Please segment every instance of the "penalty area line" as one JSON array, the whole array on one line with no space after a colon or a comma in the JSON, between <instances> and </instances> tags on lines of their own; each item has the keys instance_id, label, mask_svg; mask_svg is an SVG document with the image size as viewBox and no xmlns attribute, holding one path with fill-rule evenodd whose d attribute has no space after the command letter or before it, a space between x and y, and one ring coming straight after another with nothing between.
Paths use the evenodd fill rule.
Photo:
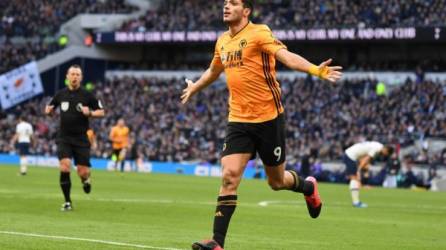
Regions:
<instances>
[{"instance_id":1,"label":"penalty area line","mask_svg":"<svg viewBox=\"0 0 446 250\"><path fill-rule=\"evenodd\" d=\"M102 240L92 239L81 238L75 237L61 236L47 235L31 233L16 232L8 231L0 231L0 234L19 236L32 237L42 238L53 239L65 240L76 241L80 241L87 242L104 244L118 246L130 247L144 249L148 249L169 250L183 250L183 249L160 247L150 246L146 245L134 244L118 242Z\"/></svg>"}]
</instances>

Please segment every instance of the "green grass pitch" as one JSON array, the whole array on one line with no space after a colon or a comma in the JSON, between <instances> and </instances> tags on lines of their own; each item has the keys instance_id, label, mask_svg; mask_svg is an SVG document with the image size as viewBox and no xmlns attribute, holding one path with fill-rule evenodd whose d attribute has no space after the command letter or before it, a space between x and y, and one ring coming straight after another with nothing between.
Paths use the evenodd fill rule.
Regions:
<instances>
[{"instance_id":1,"label":"green grass pitch","mask_svg":"<svg viewBox=\"0 0 446 250\"><path fill-rule=\"evenodd\" d=\"M189 249L192 242L210 237L216 197L220 180L213 178L171 175L124 173L93 171L93 189L90 195L84 194L77 176L72 172L72 195L74 212L59 212L63 200L58 181L59 177L57 169L30 167L27 176L18 176L18 166L1 166L0 167L0 249L184 249ZM356 209L351 206L347 185L320 184L320 190L324 205L321 216L316 220L309 217L302 196L287 191L275 192L270 190L265 180L243 180L239 190L239 203L230 226L225 248L245 250L250 249L387 249L446 249L446 194L406 190L392 190L377 188L361 191L362 200L370 205L368 209Z\"/></svg>"}]
</instances>

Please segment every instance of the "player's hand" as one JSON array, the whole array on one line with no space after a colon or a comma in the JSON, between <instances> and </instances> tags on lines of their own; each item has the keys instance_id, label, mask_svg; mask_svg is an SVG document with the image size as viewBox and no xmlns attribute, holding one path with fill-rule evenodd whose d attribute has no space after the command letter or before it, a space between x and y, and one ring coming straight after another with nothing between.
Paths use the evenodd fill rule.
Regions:
<instances>
[{"instance_id":1,"label":"player's hand","mask_svg":"<svg viewBox=\"0 0 446 250\"><path fill-rule=\"evenodd\" d=\"M53 113L54 109L54 105L47 105L45 108L45 114L47 115L51 115Z\"/></svg>"},{"instance_id":2,"label":"player's hand","mask_svg":"<svg viewBox=\"0 0 446 250\"><path fill-rule=\"evenodd\" d=\"M91 112L89 107L87 106L82 106L81 109L82 113L86 116L91 116Z\"/></svg>"},{"instance_id":3,"label":"player's hand","mask_svg":"<svg viewBox=\"0 0 446 250\"><path fill-rule=\"evenodd\" d=\"M318 67L319 71L319 75L318 76L322 79L327 80L333 83L340 79L342 76L342 71L341 73L342 67L340 66L328 66L332 63L332 59L328 59L320 64Z\"/></svg>"},{"instance_id":4,"label":"player's hand","mask_svg":"<svg viewBox=\"0 0 446 250\"><path fill-rule=\"evenodd\" d=\"M186 78L185 81L187 83L187 87L183 90L181 98L181 103L184 104L193 96L194 92L194 85L195 83L190 80Z\"/></svg>"}]
</instances>

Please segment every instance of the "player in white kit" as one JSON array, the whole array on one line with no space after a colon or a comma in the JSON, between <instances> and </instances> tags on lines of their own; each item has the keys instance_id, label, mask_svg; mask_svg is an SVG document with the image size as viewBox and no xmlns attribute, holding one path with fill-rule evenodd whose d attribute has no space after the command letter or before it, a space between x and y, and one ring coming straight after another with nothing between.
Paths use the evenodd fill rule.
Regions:
<instances>
[{"instance_id":1,"label":"player in white kit","mask_svg":"<svg viewBox=\"0 0 446 250\"><path fill-rule=\"evenodd\" d=\"M16 127L16 132L12 139L12 143L13 145L17 143L17 148L20 158L20 174L22 175L26 175L27 171L27 156L29 153L29 148L32 141L33 133L33 128L31 124L27 122L21 117L19 117L19 121Z\"/></svg>"},{"instance_id":2,"label":"player in white kit","mask_svg":"<svg viewBox=\"0 0 446 250\"><path fill-rule=\"evenodd\" d=\"M379 142L373 141L364 141L366 142L357 143L346 149L343 158L343 160L346 166L346 174L350 181L349 185L351 193L353 205L354 207L363 208L367 207L367 204L361 202L359 198L359 190L361 185L360 172L361 169L367 169L373 158L379 155L386 157L390 156L393 152L393 148L387 145L385 146Z\"/></svg>"}]
</instances>

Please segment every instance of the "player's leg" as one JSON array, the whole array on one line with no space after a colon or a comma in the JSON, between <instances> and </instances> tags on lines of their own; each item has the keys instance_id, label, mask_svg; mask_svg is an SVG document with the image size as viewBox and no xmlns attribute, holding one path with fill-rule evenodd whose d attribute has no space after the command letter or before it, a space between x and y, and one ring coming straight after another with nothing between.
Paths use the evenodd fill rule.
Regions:
<instances>
[{"instance_id":1,"label":"player's leg","mask_svg":"<svg viewBox=\"0 0 446 250\"><path fill-rule=\"evenodd\" d=\"M124 148L120 150L118 157L119 164L120 168L120 172L124 172L125 161L126 155L126 149Z\"/></svg>"},{"instance_id":2,"label":"player's leg","mask_svg":"<svg viewBox=\"0 0 446 250\"><path fill-rule=\"evenodd\" d=\"M27 143L19 143L19 147L20 163L20 174L22 175L26 175L27 171L27 156L29 153L29 144Z\"/></svg>"},{"instance_id":3,"label":"player's leg","mask_svg":"<svg viewBox=\"0 0 446 250\"><path fill-rule=\"evenodd\" d=\"M121 150L117 149L114 148L112 152L111 159L114 163L114 171L117 171L118 167L119 155L120 151Z\"/></svg>"},{"instance_id":4,"label":"player's leg","mask_svg":"<svg viewBox=\"0 0 446 250\"><path fill-rule=\"evenodd\" d=\"M74 157L75 164L77 167L77 171L78 175L80 178L83 185L83 189L86 194L87 192L87 194L91 192L91 177L90 179L91 174L90 169L91 165L90 160L90 148L88 147L75 147L74 150L73 159Z\"/></svg>"},{"instance_id":5,"label":"player's leg","mask_svg":"<svg viewBox=\"0 0 446 250\"><path fill-rule=\"evenodd\" d=\"M363 208L368 206L367 205L361 202L359 196L359 192L361 184L358 172L357 163L351 159L346 155L344 155L343 158L344 163L346 166L346 170L345 170L347 178L349 179L349 187L351 195L353 207Z\"/></svg>"},{"instance_id":6,"label":"player's leg","mask_svg":"<svg viewBox=\"0 0 446 250\"><path fill-rule=\"evenodd\" d=\"M309 213L312 218L317 218L319 215L321 210L322 204L317 188L317 183L315 177L310 177L305 180L301 177L293 170L285 171L286 144L285 137L285 121L284 114L280 114L276 119L255 125L254 129L252 131L255 135L255 142L256 148L261 159L264 164L269 186L274 190L289 190L300 193L303 193L306 201Z\"/></svg>"},{"instance_id":7,"label":"player's leg","mask_svg":"<svg viewBox=\"0 0 446 250\"><path fill-rule=\"evenodd\" d=\"M309 213L312 218L317 218L320 214L322 206L322 202L319 195L316 178L310 176L305 179L299 176L295 171L291 170L285 170L285 163L282 163L278 166L269 166L265 165L265 171L268 179L268 183L271 188L276 191L281 190L289 190L294 192L301 193L304 195Z\"/></svg>"},{"instance_id":8,"label":"player's leg","mask_svg":"<svg viewBox=\"0 0 446 250\"><path fill-rule=\"evenodd\" d=\"M72 210L72 202L70 197L71 187L70 171L71 165L72 152L71 145L63 143L59 143L58 146L58 155L60 166L60 185L62 192L64 196L65 202L62 206L62 211L68 211Z\"/></svg>"},{"instance_id":9,"label":"player's leg","mask_svg":"<svg viewBox=\"0 0 446 250\"><path fill-rule=\"evenodd\" d=\"M214 219L213 232L213 239L209 241L197 242L192 245L192 249L197 250L216 250L221 249L224 247L226 235L232 215L236 209L237 201L237 189L239 185L245 168L248 162L254 155L254 145L252 140L244 129L244 125L239 123L229 123L227 128L225 142L223 148L221 164L222 164L222 182L220 188Z\"/></svg>"},{"instance_id":10,"label":"player's leg","mask_svg":"<svg viewBox=\"0 0 446 250\"><path fill-rule=\"evenodd\" d=\"M237 203L237 189L240 183L245 167L252 156L251 152L247 154L235 154L224 156L221 161L222 167L222 181L220 189L214 218L213 233L213 241L198 242L193 244L192 249L219 249L218 247L224 248L224 246L226 235L232 215L236 209Z\"/></svg>"}]
</instances>

